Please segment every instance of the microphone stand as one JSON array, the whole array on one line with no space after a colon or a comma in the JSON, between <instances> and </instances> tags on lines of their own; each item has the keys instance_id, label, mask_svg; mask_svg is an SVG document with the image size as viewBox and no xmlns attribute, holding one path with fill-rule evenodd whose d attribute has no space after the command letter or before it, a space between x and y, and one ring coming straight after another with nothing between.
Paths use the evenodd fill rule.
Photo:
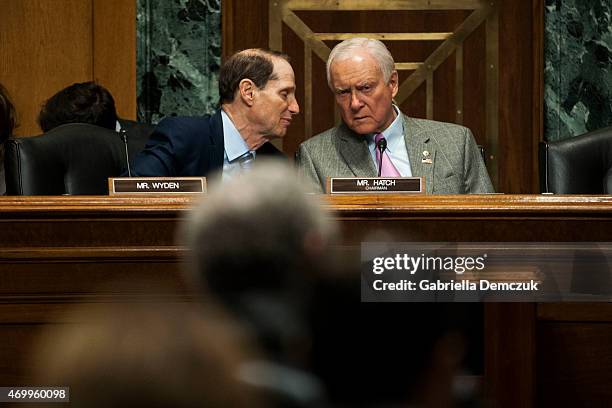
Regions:
<instances>
[{"instance_id":1,"label":"microphone stand","mask_svg":"<svg viewBox=\"0 0 612 408\"><path fill-rule=\"evenodd\" d=\"M380 160L378 164L378 177L381 177L383 154L386 149L387 145L387 142L385 138L381 138L376 144L376 148L378 148L380 153Z\"/></svg>"},{"instance_id":2,"label":"microphone stand","mask_svg":"<svg viewBox=\"0 0 612 408\"><path fill-rule=\"evenodd\" d=\"M122 139L124 144L125 150L125 155L127 167L128 175L128 177L131 177L131 170L130 166L129 155L127 137L127 132L123 129L121 129L120 132L121 139Z\"/></svg>"}]
</instances>

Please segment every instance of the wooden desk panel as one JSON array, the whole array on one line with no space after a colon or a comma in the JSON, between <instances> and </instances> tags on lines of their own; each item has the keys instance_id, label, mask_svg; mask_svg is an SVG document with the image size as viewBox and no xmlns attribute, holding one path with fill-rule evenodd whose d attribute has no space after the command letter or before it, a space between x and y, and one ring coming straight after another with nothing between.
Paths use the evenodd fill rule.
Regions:
<instances>
[{"instance_id":1,"label":"wooden desk panel","mask_svg":"<svg viewBox=\"0 0 612 408\"><path fill-rule=\"evenodd\" d=\"M176 197L0 197L0 385L27 384L28 372L22 365L30 343L42 323L60 323L63 310L75 303L94 305L102 303L138 300L190 301L192 297L182 281L180 260L185 252L175 241L181 221L185 219L195 198ZM360 243L364 240L491 242L542 242L612 241L612 197L500 195L472 196L325 196L325 206L335 214L341 225L346 261L357 269ZM485 308L485 384L493 406L535 406L565 399L591 401L612 400L612 390L599 385L612 383L612 344L602 340L612 338L612 308L610 304L583 305L487 304ZM583 330L591 334L575 344L565 339ZM588 387L570 387L579 377L595 383ZM159 283L152 287L131 284L137 278ZM571 376L559 367L574 367ZM125 277L134 278L120 283L110 283ZM599 358L590 358L595 349Z\"/></svg>"}]
</instances>

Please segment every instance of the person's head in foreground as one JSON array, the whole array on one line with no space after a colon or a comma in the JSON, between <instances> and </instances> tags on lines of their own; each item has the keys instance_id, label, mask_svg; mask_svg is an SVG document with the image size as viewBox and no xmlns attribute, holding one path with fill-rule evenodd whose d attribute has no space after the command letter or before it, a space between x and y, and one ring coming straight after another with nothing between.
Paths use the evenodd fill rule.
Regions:
<instances>
[{"instance_id":1,"label":"person's head in foreground","mask_svg":"<svg viewBox=\"0 0 612 408\"><path fill-rule=\"evenodd\" d=\"M186 226L186 238L193 255L189 278L199 288L204 298L218 299L240 321L267 356L267 363L274 369L265 369L266 375L255 375L261 380L268 378L267 388L282 390L278 394L285 395L287 400L307 402L306 406L316 406L325 396L319 381L307 373L311 340L309 317L312 285L334 262L331 246L336 234L335 222L322 210L318 197L307 194L305 188L298 182L295 170L285 162L258 160L257 165L250 171L219 186L203 199L201 205L194 210Z\"/></svg>"},{"instance_id":2,"label":"person's head in foreground","mask_svg":"<svg viewBox=\"0 0 612 408\"><path fill-rule=\"evenodd\" d=\"M395 69L393 57L383 43L377 40L365 38L352 38L337 45L331 52L327 62L327 79L345 124L356 133L365 135L371 133L381 132L390 126L397 114L393 108L393 99L398 91L398 74Z\"/></svg>"},{"instance_id":3,"label":"person's head in foreground","mask_svg":"<svg viewBox=\"0 0 612 408\"><path fill-rule=\"evenodd\" d=\"M222 185L204 198L200 206L194 210L186 228L188 244L194 253L190 277L201 289L204 296L212 296L219 299L241 319L252 327L265 349L281 360L290 360L294 344L304 335L303 312L308 302L311 283L332 262L330 244L335 235L335 225L321 207L317 197L306 194L306 190L298 181L293 169L286 163L271 161L260 161L251 171Z\"/></svg>"},{"instance_id":4,"label":"person's head in foreground","mask_svg":"<svg viewBox=\"0 0 612 408\"><path fill-rule=\"evenodd\" d=\"M286 55L278 52L259 49L246 49L231 56L221 67L219 74L219 84L220 102L223 108L242 135L246 135L245 141L251 150L255 150L264 143L272 139L284 137L294 115L299 114L299 106L295 96L296 85L294 72Z\"/></svg>"},{"instance_id":5,"label":"person's head in foreground","mask_svg":"<svg viewBox=\"0 0 612 408\"><path fill-rule=\"evenodd\" d=\"M83 123L95 125L113 130L116 130L117 115L114 98L108 90L102 86L94 82L84 82L82 83L75 83L61 90L49 98L43 105L38 118L39 125L43 132L47 132L56 127L64 124L73 123Z\"/></svg>"}]
</instances>

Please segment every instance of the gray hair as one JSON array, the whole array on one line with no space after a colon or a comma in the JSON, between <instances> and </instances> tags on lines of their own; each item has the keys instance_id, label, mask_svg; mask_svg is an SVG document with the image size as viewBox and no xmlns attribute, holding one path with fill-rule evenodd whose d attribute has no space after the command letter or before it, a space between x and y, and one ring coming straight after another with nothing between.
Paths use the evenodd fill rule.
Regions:
<instances>
[{"instance_id":1,"label":"gray hair","mask_svg":"<svg viewBox=\"0 0 612 408\"><path fill-rule=\"evenodd\" d=\"M299 182L294 169L285 163L258 159L255 166L248 173L224 183L204 198L200 206L193 211L186 227L187 244L193 251L193 279L205 290L221 296L234 296L246 291L277 292L301 286L299 282L311 280L308 274L318 271L319 263L329 262L325 254L309 251L309 243L313 243L325 252L336 235L336 224L321 207L318 197L307 194L307 189Z\"/></svg>"},{"instance_id":2,"label":"gray hair","mask_svg":"<svg viewBox=\"0 0 612 408\"><path fill-rule=\"evenodd\" d=\"M392 73L395 69L395 65L394 60L391 54L384 44L379 40L362 37L356 37L341 42L334 47L331 52L327 61L326 67L327 73L327 79L329 87L332 88L331 79L331 66L334 61L341 61L350 58L356 51L366 51L377 61L385 82L388 83Z\"/></svg>"}]
</instances>

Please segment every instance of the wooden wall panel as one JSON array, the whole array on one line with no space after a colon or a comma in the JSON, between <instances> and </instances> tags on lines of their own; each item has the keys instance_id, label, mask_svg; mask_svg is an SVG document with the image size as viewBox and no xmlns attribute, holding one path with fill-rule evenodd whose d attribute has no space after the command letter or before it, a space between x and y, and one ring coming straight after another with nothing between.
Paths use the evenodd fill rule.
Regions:
<instances>
[{"instance_id":1,"label":"wooden wall panel","mask_svg":"<svg viewBox=\"0 0 612 408\"><path fill-rule=\"evenodd\" d=\"M262 0L240 1L231 0L227 1L225 0L221 2L222 8L222 58L223 60L235 52L246 48L257 47L267 48L268 40L268 0Z\"/></svg>"},{"instance_id":2,"label":"wooden wall panel","mask_svg":"<svg viewBox=\"0 0 612 408\"><path fill-rule=\"evenodd\" d=\"M313 122L312 133L315 134L321 133L329 128L329 123L334 121L335 104L332 92L326 88L325 94L316 94L313 98L318 107L321 114L313 115ZM313 72L312 79L313 83L327 83L326 70L326 63L317 58L318 59L313 59Z\"/></svg>"},{"instance_id":3,"label":"wooden wall panel","mask_svg":"<svg viewBox=\"0 0 612 408\"><path fill-rule=\"evenodd\" d=\"M93 0L93 78L107 88L115 98L118 115L123 118L136 120L136 100L136 0Z\"/></svg>"},{"instance_id":4,"label":"wooden wall panel","mask_svg":"<svg viewBox=\"0 0 612 408\"><path fill-rule=\"evenodd\" d=\"M294 126L289 127L287 133L283 139L282 144L279 144L283 151L287 153L292 157L302 140L305 129L306 115L313 115L313 110L308 108L305 98L305 81L304 50L304 44L294 32L286 27L283 27L283 37L292 45L281 51L289 55L295 73L296 85L296 97L300 106L300 114L293 119ZM333 107L330 113L329 111L327 116L333 118ZM321 110L317 109L317 115ZM313 56L312 61L316 60ZM329 127L329 121L326 128Z\"/></svg>"},{"instance_id":5,"label":"wooden wall panel","mask_svg":"<svg viewBox=\"0 0 612 408\"><path fill-rule=\"evenodd\" d=\"M612 394L609 384L610 372L612 365L612 321L602 321L594 323L565 321L566 322L543 322L538 325L538 342L537 375L539 382L537 400L537 406L588 406L599 407L610 406ZM606 309L609 305L601 304L596 306L600 311Z\"/></svg>"},{"instance_id":6,"label":"wooden wall panel","mask_svg":"<svg viewBox=\"0 0 612 408\"><path fill-rule=\"evenodd\" d=\"M485 34L485 26L483 25L469 36L464 44L464 60L466 64L463 77L464 88L463 103L463 125L470 128L475 135L485 135L486 131L486 116L482 105L471 103L471 101L478 100L484 100L486 97L486 83L480 79L485 77L486 65L485 60L479 57L484 55L486 47ZM504 133L500 133L500 139L504 137Z\"/></svg>"},{"instance_id":7,"label":"wooden wall panel","mask_svg":"<svg viewBox=\"0 0 612 408\"><path fill-rule=\"evenodd\" d=\"M93 74L92 57L92 7L91 0L0 0L0 80L10 92L16 106L20 126L16 130L17 135L31 135L40 133L36 120L42 102L63 87L77 81L85 81L91 79Z\"/></svg>"},{"instance_id":8,"label":"wooden wall panel","mask_svg":"<svg viewBox=\"0 0 612 408\"><path fill-rule=\"evenodd\" d=\"M135 0L0 0L0 82L8 89L16 106L20 126L15 130L17 136L28 136L41 133L36 121L42 103L57 91L70 84L96 79L113 93L120 116L135 119L136 107L136 7Z\"/></svg>"},{"instance_id":9,"label":"wooden wall panel","mask_svg":"<svg viewBox=\"0 0 612 408\"><path fill-rule=\"evenodd\" d=\"M541 118L534 114L533 95L538 94L541 84L534 82L534 54L539 46L532 24L539 19L532 14L543 12L543 7L537 11L529 1L511 2L505 1L500 3L500 67L500 112L499 121L500 125L499 156L500 169L504 170L505 176L499 179L498 191L505 192L538 193L537 160L537 146L540 136L533 134L533 128ZM530 47L517 47L517 44L535 44ZM543 71L543 65L536 70ZM540 33L543 35L543 25Z\"/></svg>"}]
</instances>

